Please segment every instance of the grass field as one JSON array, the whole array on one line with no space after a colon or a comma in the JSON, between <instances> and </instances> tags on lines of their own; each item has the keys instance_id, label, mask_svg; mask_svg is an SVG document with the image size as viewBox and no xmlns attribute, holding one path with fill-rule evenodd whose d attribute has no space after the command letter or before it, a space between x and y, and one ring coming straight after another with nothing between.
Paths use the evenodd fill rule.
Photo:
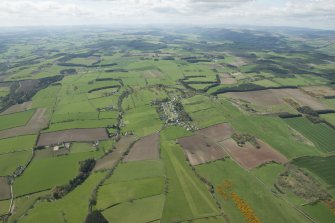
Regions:
<instances>
[{"instance_id":1,"label":"grass field","mask_svg":"<svg viewBox=\"0 0 335 223\"><path fill-rule=\"evenodd\" d=\"M159 160L151 160L149 161L138 161L123 163L119 165L111 177L106 180L104 184L109 184L115 182L140 179L161 177L165 175L164 166L164 164Z\"/></svg>"},{"instance_id":2,"label":"grass field","mask_svg":"<svg viewBox=\"0 0 335 223\"><path fill-rule=\"evenodd\" d=\"M5 115L0 115L0 124L1 122L0 130L2 130L16 127L25 125L29 120L32 116L34 114L35 110L31 109L33 110L29 110L21 112Z\"/></svg>"},{"instance_id":3,"label":"grass field","mask_svg":"<svg viewBox=\"0 0 335 223\"><path fill-rule=\"evenodd\" d=\"M102 212L103 214L109 222L128 222L137 223L148 222L152 222L161 218L164 205L165 195L159 195L137 200L130 202L123 203L114 207L108 209Z\"/></svg>"},{"instance_id":4,"label":"grass field","mask_svg":"<svg viewBox=\"0 0 335 223\"><path fill-rule=\"evenodd\" d=\"M0 155L0 176L5 176L12 175L16 169L20 166L24 166L28 161L32 155L31 149L26 151L23 151L19 152L4 154Z\"/></svg>"},{"instance_id":5,"label":"grass field","mask_svg":"<svg viewBox=\"0 0 335 223\"><path fill-rule=\"evenodd\" d=\"M110 184L106 184L100 187L99 188L96 209L104 209L110 206L118 203L127 202L131 202L131 201L147 197L158 195L163 193L164 185L164 181L165 181L163 177L156 177L152 178L146 178L134 180L120 181L114 181Z\"/></svg>"},{"instance_id":6,"label":"grass field","mask_svg":"<svg viewBox=\"0 0 335 223\"><path fill-rule=\"evenodd\" d=\"M335 130L331 128L325 124L321 123L322 124L314 124L305 118L299 117L301 118L295 118L285 119L286 122L295 129L300 132L306 137L311 140L314 144L316 144L319 149L324 152L331 152L335 151Z\"/></svg>"},{"instance_id":7,"label":"grass field","mask_svg":"<svg viewBox=\"0 0 335 223\"><path fill-rule=\"evenodd\" d=\"M37 136L35 135L27 135L23 136L19 136L10 138L2 139L0 141L0 154L16 151L22 150L31 149L34 147Z\"/></svg>"},{"instance_id":8,"label":"grass field","mask_svg":"<svg viewBox=\"0 0 335 223\"><path fill-rule=\"evenodd\" d=\"M335 114L324 114L326 115L321 115L322 119L323 118L330 123L335 126Z\"/></svg>"},{"instance_id":9,"label":"grass field","mask_svg":"<svg viewBox=\"0 0 335 223\"><path fill-rule=\"evenodd\" d=\"M40 222L44 222L47 218L49 223L70 222L84 222L85 219L88 212L88 205L92 190L96 187L98 183L105 175L105 173L100 172L92 174L83 184L78 186L75 190L71 192L61 200L57 200L53 202L46 202L48 201L38 202L26 215L19 221L25 223Z\"/></svg>"},{"instance_id":10,"label":"grass field","mask_svg":"<svg viewBox=\"0 0 335 223\"><path fill-rule=\"evenodd\" d=\"M318 204L314 204L306 205L302 206L302 209L308 213L312 218L317 220L318 222L327 223L333 223L335 220L335 215L330 208L325 205L324 203L320 202L316 203Z\"/></svg>"},{"instance_id":11,"label":"grass field","mask_svg":"<svg viewBox=\"0 0 335 223\"><path fill-rule=\"evenodd\" d=\"M198 179L187 164L186 165L185 157L180 146L170 141L161 142L162 155L166 168L168 180L168 192L166 196L166 200L163 213L162 222L169 222L185 220L207 216L211 216L219 214L219 210L210 194L203 183Z\"/></svg>"},{"instance_id":12,"label":"grass field","mask_svg":"<svg viewBox=\"0 0 335 223\"><path fill-rule=\"evenodd\" d=\"M292 163L298 166L306 169L317 175L319 177L330 186L335 186L335 174L334 170L335 166L335 156L331 156L327 157L303 157L295 159Z\"/></svg>"},{"instance_id":13,"label":"grass field","mask_svg":"<svg viewBox=\"0 0 335 223\"><path fill-rule=\"evenodd\" d=\"M8 213L9 208L10 204L10 200L3 200L1 201L0 202L0 216Z\"/></svg>"},{"instance_id":14,"label":"grass field","mask_svg":"<svg viewBox=\"0 0 335 223\"><path fill-rule=\"evenodd\" d=\"M53 188L55 186L59 186L68 183L69 180L73 178L78 174L79 162L92 157L97 157L102 154L98 152L89 152L85 153L74 154L66 156L52 157L33 160L26 170L23 175L18 178L17 179L14 184L14 192L15 196L19 196Z\"/></svg>"},{"instance_id":15,"label":"grass field","mask_svg":"<svg viewBox=\"0 0 335 223\"><path fill-rule=\"evenodd\" d=\"M258 180L231 160L228 159L224 161L217 161L210 164L201 165L196 167L197 172L210 181L216 189L216 194L226 215L228 216L229 222L245 222L243 216L236 207L233 201L228 196L227 200L218 193L218 186L225 182L230 182L231 186L229 189L227 186L225 193L229 194L233 192L237 193L253 210L256 216L263 222L306 222L306 219L284 201L274 195L262 184Z\"/></svg>"},{"instance_id":16,"label":"grass field","mask_svg":"<svg viewBox=\"0 0 335 223\"><path fill-rule=\"evenodd\" d=\"M274 163L268 163L270 164L263 165L252 170L253 174L254 174L262 180L267 186L272 187L276 181L276 180L280 173L282 173L284 170L285 169L283 165L278 164Z\"/></svg>"}]
</instances>

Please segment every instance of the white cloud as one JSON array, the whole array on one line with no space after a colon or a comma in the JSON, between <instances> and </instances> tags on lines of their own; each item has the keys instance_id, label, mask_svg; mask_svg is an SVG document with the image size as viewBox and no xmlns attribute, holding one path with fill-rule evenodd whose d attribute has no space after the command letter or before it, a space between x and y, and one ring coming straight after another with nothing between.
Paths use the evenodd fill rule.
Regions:
<instances>
[{"instance_id":1,"label":"white cloud","mask_svg":"<svg viewBox=\"0 0 335 223\"><path fill-rule=\"evenodd\" d=\"M0 26L25 25L49 25L82 24L145 23L160 23L227 24L272 25L286 25L309 26L335 29L335 7L334 0L44 0L0 0Z\"/></svg>"}]
</instances>

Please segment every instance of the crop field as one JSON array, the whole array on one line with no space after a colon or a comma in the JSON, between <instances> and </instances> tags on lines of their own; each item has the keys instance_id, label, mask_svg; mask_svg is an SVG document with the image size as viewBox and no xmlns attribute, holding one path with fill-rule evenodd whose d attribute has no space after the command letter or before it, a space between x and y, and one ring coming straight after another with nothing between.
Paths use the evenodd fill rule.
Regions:
<instances>
[{"instance_id":1,"label":"crop field","mask_svg":"<svg viewBox=\"0 0 335 223\"><path fill-rule=\"evenodd\" d=\"M104 218L107 222L142 223L179 223L307 222L333 222L332 214L335 198L334 165L335 137L334 123L335 95L333 74L335 70L333 47L335 34L331 31L280 28L263 30L259 28L246 29L191 27L157 28L145 27L122 28L100 27L73 27L66 29L5 29L0 32L0 223L78 222L95 223ZM285 177L292 183L303 182L309 177L313 178L324 196L317 202L308 202L318 194L318 190L309 198L303 198L280 184ZM299 182L287 172L290 167L306 173ZM304 185L300 185L299 191L306 196ZM9 211L10 199L13 203Z\"/></svg>"},{"instance_id":2,"label":"crop field","mask_svg":"<svg viewBox=\"0 0 335 223\"><path fill-rule=\"evenodd\" d=\"M228 124L226 123L222 123L224 124L213 125L213 126L196 131L196 134L205 136L216 142L220 142L232 136L233 131L232 127Z\"/></svg>"},{"instance_id":3,"label":"crop field","mask_svg":"<svg viewBox=\"0 0 335 223\"><path fill-rule=\"evenodd\" d=\"M335 186L335 175L334 171L335 161L335 156L330 156L328 157L303 157L295 159L292 163L298 166L306 169L311 172L315 174L319 177L330 186Z\"/></svg>"},{"instance_id":4,"label":"crop field","mask_svg":"<svg viewBox=\"0 0 335 223\"><path fill-rule=\"evenodd\" d=\"M110 169L114 168L117 163L120 159L127 151L131 146L132 144L136 139L135 137L131 136L127 136L122 138L116 143L116 144L114 149L108 154L105 155L105 156L98 160L94 168L95 171L100 170Z\"/></svg>"},{"instance_id":5,"label":"crop field","mask_svg":"<svg viewBox=\"0 0 335 223\"><path fill-rule=\"evenodd\" d=\"M42 133L39 137L39 139L37 145L39 146L43 146L56 144L64 142L73 142L77 141L84 142L93 142L97 140L104 140L108 139L108 136L105 128L96 128L94 129L76 129L60 131L46 133Z\"/></svg>"},{"instance_id":6,"label":"crop field","mask_svg":"<svg viewBox=\"0 0 335 223\"><path fill-rule=\"evenodd\" d=\"M125 162L143 160L152 160L159 159L159 134L152 134L154 135L147 136L139 140L134 144L130 150L130 151L124 160Z\"/></svg>"},{"instance_id":7,"label":"crop field","mask_svg":"<svg viewBox=\"0 0 335 223\"><path fill-rule=\"evenodd\" d=\"M335 140L334 136L335 134L335 130L325 124L321 123L322 124L314 124L305 118L291 118L289 119L285 119L286 122L309 139L315 144L316 144L319 149L324 152L331 152L335 151Z\"/></svg>"},{"instance_id":8,"label":"crop field","mask_svg":"<svg viewBox=\"0 0 335 223\"><path fill-rule=\"evenodd\" d=\"M193 135L195 136L191 136L184 138L179 139L178 142L180 143L184 150L190 163L193 165L196 165L201 164L220 159L222 159L227 155L224 150L217 145L213 143L207 138L205 136L197 135Z\"/></svg>"},{"instance_id":9,"label":"crop field","mask_svg":"<svg viewBox=\"0 0 335 223\"><path fill-rule=\"evenodd\" d=\"M257 140L261 148L257 148L250 143L246 143L242 148L232 139L228 139L224 141L220 143L227 152L235 160L242 166L247 169L251 169L256 167L262 164L270 162L276 162L282 164L287 162L287 159L268 145L261 141Z\"/></svg>"}]
</instances>

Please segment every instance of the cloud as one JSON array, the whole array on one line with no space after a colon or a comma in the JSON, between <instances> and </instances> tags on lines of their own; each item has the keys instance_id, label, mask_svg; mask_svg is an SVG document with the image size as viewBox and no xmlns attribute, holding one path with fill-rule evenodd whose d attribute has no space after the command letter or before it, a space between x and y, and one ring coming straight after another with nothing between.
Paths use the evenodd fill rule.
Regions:
<instances>
[{"instance_id":1,"label":"cloud","mask_svg":"<svg viewBox=\"0 0 335 223\"><path fill-rule=\"evenodd\" d=\"M75 24L93 24L130 23L134 24L139 23L165 23L218 24L222 23L237 24L262 25L289 25L323 27L335 28L335 7L334 0L226 0L43 0L0 0L0 26L7 25L52 25Z\"/></svg>"}]
</instances>

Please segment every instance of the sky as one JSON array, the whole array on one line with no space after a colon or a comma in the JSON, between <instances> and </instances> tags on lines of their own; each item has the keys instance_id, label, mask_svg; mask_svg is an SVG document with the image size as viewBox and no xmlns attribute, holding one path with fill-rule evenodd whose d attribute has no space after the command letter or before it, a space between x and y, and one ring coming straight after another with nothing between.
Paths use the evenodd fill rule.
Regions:
<instances>
[{"instance_id":1,"label":"sky","mask_svg":"<svg viewBox=\"0 0 335 223\"><path fill-rule=\"evenodd\" d=\"M48 26L71 25L143 25L173 24L188 25L242 25L265 26L289 26L328 29L335 29L335 0L0 0L0 26Z\"/></svg>"}]
</instances>

